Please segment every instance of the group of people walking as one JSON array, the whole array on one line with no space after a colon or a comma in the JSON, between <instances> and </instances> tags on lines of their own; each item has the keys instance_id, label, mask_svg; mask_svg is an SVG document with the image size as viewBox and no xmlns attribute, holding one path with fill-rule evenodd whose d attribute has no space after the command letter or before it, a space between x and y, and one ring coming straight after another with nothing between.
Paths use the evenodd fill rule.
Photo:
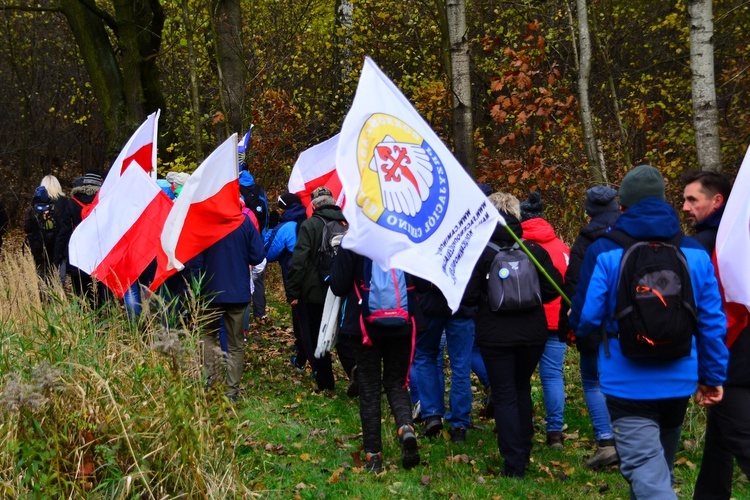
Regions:
<instances>
[{"instance_id":1,"label":"group of people walking","mask_svg":"<svg viewBox=\"0 0 750 500\"><path fill-rule=\"evenodd\" d=\"M690 397L709 409L704 458L695 492L695 498L730 498L734 458L745 474L750 474L750 366L741 359L750 353L750 335L746 330L725 344L726 318L711 258L718 225L730 191L730 182L720 174L704 172L686 174L683 211L695 231L695 239L682 235L678 213L666 202L665 181L658 169L644 164L627 172L618 190L603 185L588 189L584 207L589 219L569 249L543 215L544 203L536 191L522 203L513 195L481 187L507 224L498 225L475 266L457 312L451 311L441 291L428 281L397 270L382 270L367 257L336 246L346 235L346 220L327 187L311 193L312 215L308 217L299 197L289 192L278 197L276 215L249 216L241 226L201 254L195 263L205 274L204 287L217 316L204 333L204 371L208 387L214 384L223 370L218 352L218 331L225 328L227 339L226 396L237 400L244 363L243 317L253 296L251 268L263 262L279 262L287 300L292 309L295 352L290 361L297 370L310 365L318 392L331 391L336 387L331 355L314 356L328 291L342 298L336 354L347 376L347 395L359 398L366 470L382 471L381 389L385 393L395 422L403 468L410 469L421 464L417 436L437 437L447 424L451 441L463 443L471 428L472 370L487 389L487 414L494 417L504 476L523 478L529 466L534 435L531 378L538 366L545 403L546 446L563 450L565 393L563 366L567 345L574 345L579 353L581 382L597 446L585 466L594 469L618 463L634 498L675 498L673 469L682 423ZM684 263L682 282L661 270L653 283L639 282L636 309L656 299L668 306L663 281L675 282L690 313L680 351L639 332L640 340L662 345L657 353L630 347L630 310L623 311L623 278L620 271L641 242ZM92 289L66 261L67 240L102 180L92 172L76 180L69 200L54 177L46 176L36 191L24 225L39 274L46 276L65 263L80 294ZM518 277L528 284L512 305L508 296L497 302L497 288ZM446 411L443 360L445 347L452 372ZM56 215L54 238L47 238L49 212Z\"/></svg>"}]
</instances>

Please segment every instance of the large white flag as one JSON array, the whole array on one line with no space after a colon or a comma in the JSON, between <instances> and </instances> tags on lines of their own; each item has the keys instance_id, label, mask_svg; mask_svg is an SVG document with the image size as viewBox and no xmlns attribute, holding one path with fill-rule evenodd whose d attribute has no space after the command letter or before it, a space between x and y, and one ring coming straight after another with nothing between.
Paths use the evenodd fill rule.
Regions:
<instances>
[{"instance_id":1,"label":"large white flag","mask_svg":"<svg viewBox=\"0 0 750 500\"><path fill-rule=\"evenodd\" d=\"M348 201L342 209L350 227L342 245L370 258L384 268L398 268L430 281L440 288L452 310L456 312L475 264L502 218L447 148L398 89L380 70L371 59L366 57L354 101L342 125L336 159L336 168Z\"/></svg>"},{"instance_id":2,"label":"large white flag","mask_svg":"<svg viewBox=\"0 0 750 500\"><path fill-rule=\"evenodd\" d=\"M157 256L157 273L150 289L155 290L168 276L184 268L185 263L218 241L241 225L245 218L241 211L237 164L238 160L237 133L233 135L212 152L186 181L164 224L160 239L161 243Z\"/></svg>"},{"instance_id":3,"label":"large white flag","mask_svg":"<svg viewBox=\"0 0 750 500\"><path fill-rule=\"evenodd\" d=\"M123 148L113 163L97 195L95 203L107 196L118 180L132 163L135 163L155 181L157 174L157 139L158 121L161 110L157 110L146 118L146 119L133 134Z\"/></svg>"},{"instance_id":4,"label":"large white flag","mask_svg":"<svg viewBox=\"0 0 750 500\"><path fill-rule=\"evenodd\" d=\"M715 249L720 279L724 292L726 302L740 303L750 309L750 262L746 253L750 247L750 203L747 196L750 191L750 149L748 149L735 181L718 230Z\"/></svg>"},{"instance_id":5,"label":"large white flag","mask_svg":"<svg viewBox=\"0 0 750 500\"><path fill-rule=\"evenodd\" d=\"M172 206L172 201L140 167L134 164L134 168L127 169L112 186L110 194L101 200L91 212L73 231L69 244L69 257L71 264L100 280L121 298L127 289L156 257L163 225Z\"/></svg>"},{"instance_id":6,"label":"large white flag","mask_svg":"<svg viewBox=\"0 0 750 500\"><path fill-rule=\"evenodd\" d=\"M318 187L325 186L329 188L338 205L343 207L343 198L342 187L335 166L339 136L338 134L323 142L311 147L300 154L292 170L288 183L288 191L298 195L303 203L308 209L308 216L312 211L310 204L312 192Z\"/></svg>"}]
</instances>

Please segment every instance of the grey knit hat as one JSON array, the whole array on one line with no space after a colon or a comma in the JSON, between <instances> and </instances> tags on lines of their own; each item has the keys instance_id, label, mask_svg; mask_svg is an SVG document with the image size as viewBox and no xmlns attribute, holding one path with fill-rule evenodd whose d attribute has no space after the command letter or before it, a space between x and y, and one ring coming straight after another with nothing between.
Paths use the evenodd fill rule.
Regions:
<instances>
[{"instance_id":1,"label":"grey knit hat","mask_svg":"<svg viewBox=\"0 0 750 500\"><path fill-rule=\"evenodd\" d=\"M640 165L629 171L622 180L618 194L619 204L624 207L631 207L647 197L656 197L666 201L665 190L665 182L663 177L659 171L654 167L649 165Z\"/></svg>"}]
</instances>

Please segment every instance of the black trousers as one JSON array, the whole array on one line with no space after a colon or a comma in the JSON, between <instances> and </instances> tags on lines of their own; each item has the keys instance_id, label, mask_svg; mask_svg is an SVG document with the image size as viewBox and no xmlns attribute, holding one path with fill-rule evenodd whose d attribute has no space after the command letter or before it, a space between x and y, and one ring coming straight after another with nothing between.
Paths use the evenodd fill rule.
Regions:
<instances>
[{"instance_id":1,"label":"black trousers","mask_svg":"<svg viewBox=\"0 0 750 500\"><path fill-rule=\"evenodd\" d=\"M411 413L411 400L405 384L411 356L412 340L408 334L383 338L371 338L372 346L367 346L359 343L356 349L357 377L359 389L359 398L364 450L370 453L382 452L381 425L381 386L385 392L397 429L404 425L413 425Z\"/></svg>"},{"instance_id":2,"label":"black trousers","mask_svg":"<svg viewBox=\"0 0 750 500\"><path fill-rule=\"evenodd\" d=\"M729 499L731 495L734 464L735 458L741 470L750 478L750 387L725 386L722 402L708 409L704 448L701 466L694 492L694 499Z\"/></svg>"},{"instance_id":3,"label":"black trousers","mask_svg":"<svg viewBox=\"0 0 750 500\"><path fill-rule=\"evenodd\" d=\"M318 359L314 354L317 346L321 321L323 313L323 304L299 302L292 312L297 315L301 334L301 338L306 356L313 370L318 390L334 390L335 384L330 353L326 353L322 358ZM350 343L339 341L336 348L339 359L346 373L349 377L355 362L353 348Z\"/></svg>"},{"instance_id":4,"label":"black trousers","mask_svg":"<svg viewBox=\"0 0 750 500\"><path fill-rule=\"evenodd\" d=\"M492 401L495 412L495 418L499 451L505 462L503 474L516 477L523 477L529 460L533 444L533 410L531 394L531 377L544 351L545 344L528 346L492 347L480 345L480 351L485 364L490 384Z\"/></svg>"}]
</instances>

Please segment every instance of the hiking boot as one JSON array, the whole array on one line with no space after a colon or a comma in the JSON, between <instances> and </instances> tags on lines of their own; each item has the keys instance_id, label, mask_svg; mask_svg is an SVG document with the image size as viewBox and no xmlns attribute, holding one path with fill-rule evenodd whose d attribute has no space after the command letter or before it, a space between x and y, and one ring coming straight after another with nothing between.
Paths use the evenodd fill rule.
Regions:
<instances>
[{"instance_id":1,"label":"hiking boot","mask_svg":"<svg viewBox=\"0 0 750 500\"><path fill-rule=\"evenodd\" d=\"M421 403L419 400L413 405L412 412L412 418L414 423L420 423L423 421L421 413Z\"/></svg>"},{"instance_id":2,"label":"hiking boot","mask_svg":"<svg viewBox=\"0 0 750 500\"><path fill-rule=\"evenodd\" d=\"M290 363L295 370L302 372L304 371L306 362L298 357L296 353L289 358Z\"/></svg>"},{"instance_id":3,"label":"hiking boot","mask_svg":"<svg viewBox=\"0 0 750 500\"><path fill-rule=\"evenodd\" d=\"M349 398L355 398L359 396L359 392L357 378L357 366L353 366L350 377L350 381L346 389L346 393Z\"/></svg>"},{"instance_id":4,"label":"hiking boot","mask_svg":"<svg viewBox=\"0 0 750 500\"><path fill-rule=\"evenodd\" d=\"M432 438L438 436L442 430L443 426L442 417L438 416L432 416L425 419L424 429L424 433L427 437Z\"/></svg>"},{"instance_id":5,"label":"hiking boot","mask_svg":"<svg viewBox=\"0 0 750 500\"><path fill-rule=\"evenodd\" d=\"M398 436L402 454L402 467L407 470L419 465L420 461L420 455L418 449L417 439L413 427L409 425L405 425L398 429Z\"/></svg>"},{"instance_id":6,"label":"hiking boot","mask_svg":"<svg viewBox=\"0 0 750 500\"><path fill-rule=\"evenodd\" d=\"M365 463L364 467L366 471L375 473L377 474L383 471L382 452L375 453L371 453L367 452L366 455Z\"/></svg>"},{"instance_id":7,"label":"hiking boot","mask_svg":"<svg viewBox=\"0 0 750 500\"><path fill-rule=\"evenodd\" d=\"M546 444L551 448L555 450L564 450L563 440L563 436L561 431L550 431L546 433Z\"/></svg>"},{"instance_id":8,"label":"hiking boot","mask_svg":"<svg viewBox=\"0 0 750 500\"><path fill-rule=\"evenodd\" d=\"M619 457L616 450L613 439L609 439L607 440L600 440L597 444L597 449L594 455L584 463L584 467L594 470L607 466L619 463Z\"/></svg>"},{"instance_id":9,"label":"hiking boot","mask_svg":"<svg viewBox=\"0 0 750 500\"><path fill-rule=\"evenodd\" d=\"M451 437L450 440L456 443L466 443L467 430L461 427L455 427L451 428L449 432Z\"/></svg>"}]
</instances>

